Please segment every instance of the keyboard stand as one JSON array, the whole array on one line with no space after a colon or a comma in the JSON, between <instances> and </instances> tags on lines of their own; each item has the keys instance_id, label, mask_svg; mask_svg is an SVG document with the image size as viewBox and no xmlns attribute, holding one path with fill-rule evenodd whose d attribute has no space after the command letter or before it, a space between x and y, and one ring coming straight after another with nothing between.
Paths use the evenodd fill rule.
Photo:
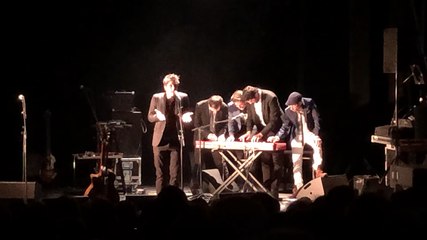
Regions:
<instances>
[{"instance_id":1,"label":"keyboard stand","mask_svg":"<svg viewBox=\"0 0 427 240\"><path fill-rule=\"evenodd\" d=\"M215 190L212 195L213 198L217 198L221 192L227 188L238 176L242 177L252 190L257 191L262 191L272 195L253 175L250 171L250 169L254 161L262 154L262 150L252 150L246 159L241 159L237 158L235 154L231 151L227 151L232 157L234 161L230 160L229 156L225 155L223 151L218 151L223 158L235 171Z\"/></svg>"}]
</instances>

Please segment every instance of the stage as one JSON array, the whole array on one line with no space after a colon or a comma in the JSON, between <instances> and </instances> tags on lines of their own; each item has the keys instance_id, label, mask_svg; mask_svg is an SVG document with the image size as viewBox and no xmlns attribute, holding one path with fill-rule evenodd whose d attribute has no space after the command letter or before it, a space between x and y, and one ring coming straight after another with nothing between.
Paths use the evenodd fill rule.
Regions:
<instances>
[{"instance_id":1,"label":"stage","mask_svg":"<svg viewBox=\"0 0 427 240\"><path fill-rule=\"evenodd\" d=\"M21 199L28 202L35 201L43 201L63 197L63 196L78 199L83 201L89 197L83 196L84 190L83 188L69 187L43 187L42 185L35 182L16 182L0 182L0 199ZM137 186L134 191L124 193L119 191L119 197L121 201L132 199L153 199L157 197L155 186L148 185L150 186ZM215 197L210 193L204 193L193 195L189 187L185 186L184 191L189 201L191 201L200 198L206 201L208 204L212 201L217 198L227 197L240 195L243 196L250 196L253 192L244 193L240 192L222 193ZM287 193L279 193L279 202L281 211L285 211L288 205L298 199L290 197L293 194ZM25 190L27 190L27 194L25 194Z\"/></svg>"}]
</instances>

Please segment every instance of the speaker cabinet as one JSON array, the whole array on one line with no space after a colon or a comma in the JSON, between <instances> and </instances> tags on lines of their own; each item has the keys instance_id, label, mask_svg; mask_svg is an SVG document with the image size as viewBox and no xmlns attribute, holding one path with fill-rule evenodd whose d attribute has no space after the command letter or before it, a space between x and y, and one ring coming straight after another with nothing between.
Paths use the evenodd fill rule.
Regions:
<instances>
[{"instance_id":1,"label":"speaker cabinet","mask_svg":"<svg viewBox=\"0 0 427 240\"><path fill-rule=\"evenodd\" d=\"M142 135L142 127L141 129L142 113L139 111L113 111L112 116L113 120L120 120L125 121L127 125L121 128L117 128L111 138L112 142L111 147L113 150L111 151L122 152L124 155L124 157L136 157L141 156L141 152L142 146L141 147Z\"/></svg>"},{"instance_id":2,"label":"speaker cabinet","mask_svg":"<svg viewBox=\"0 0 427 240\"><path fill-rule=\"evenodd\" d=\"M304 197L308 197L313 201L317 198L326 194L333 188L339 186L345 185L349 185L349 183L346 176L344 175L330 175L332 176L327 176L320 178L316 178L312 180L303 186L298 192L296 196L297 200Z\"/></svg>"},{"instance_id":3,"label":"speaker cabinet","mask_svg":"<svg viewBox=\"0 0 427 240\"><path fill-rule=\"evenodd\" d=\"M398 33L397 28L386 28L384 31L384 36L383 34L384 39L383 52L383 72L386 73L396 73L397 71L397 65L398 43Z\"/></svg>"},{"instance_id":4,"label":"speaker cabinet","mask_svg":"<svg viewBox=\"0 0 427 240\"><path fill-rule=\"evenodd\" d=\"M218 169L206 169L202 171L203 188L203 192L208 193L206 192L213 193L223 182L221 175Z\"/></svg>"},{"instance_id":5,"label":"speaker cabinet","mask_svg":"<svg viewBox=\"0 0 427 240\"><path fill-rule=\"evenodd\" d=\"M113 95L111 97L111 109L114 111L131 111L134 106L134 102L135 92L133 91L115 91Z\"/></svg>"},{"instance_id":6,"label":"speaker cabinet","mask_svg":"<svg viewBox=\"0 0 427 240\"><path fill-rule=\"evenodd\" d=\"M0 198L7 199L22 199L26 198L29 199L34 199L35 197L36 182L26 182L28 183L22 182L0 182Z\"/></svg>"}]
</instances>

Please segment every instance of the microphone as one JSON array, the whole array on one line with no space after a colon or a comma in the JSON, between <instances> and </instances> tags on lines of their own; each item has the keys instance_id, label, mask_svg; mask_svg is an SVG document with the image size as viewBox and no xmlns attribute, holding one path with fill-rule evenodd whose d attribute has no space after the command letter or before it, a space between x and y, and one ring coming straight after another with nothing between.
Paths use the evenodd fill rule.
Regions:
<instances>
[{"instance_id":1,"label":"microphone","mask_svg":"<svg viewBox=\"0 0 427 240\"><path fill-rule=\"evenodd\" d=\"M231 118L231 120L235 120L239 118L243 118L246 119L247 118L247 114L243 113L239 113L239 114Z\"/></svg>"},{"instance_id":2,"label":"microphone","mask_svg":"<svg viewBox=\"0 0 427 240\"><path fill-rule=\"evenodd\" d=\"M25 117L23 118L26 118L26 109L25 98L23 94L20 94L18 97L18 98L22 103L22 110L21 114Z\"/></svg>"}]
</instances>

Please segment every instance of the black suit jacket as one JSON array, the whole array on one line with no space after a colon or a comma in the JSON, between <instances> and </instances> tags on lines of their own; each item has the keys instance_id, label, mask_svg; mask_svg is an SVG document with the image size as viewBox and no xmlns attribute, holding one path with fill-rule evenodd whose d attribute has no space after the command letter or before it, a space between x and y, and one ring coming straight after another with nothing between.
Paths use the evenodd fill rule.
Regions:
<instances>
[{"instance_id":1,"label":"black suit jacket","mask_svg":"<svg viewBox=\"0 0 427 240\"><path fill-rule=\"evenodd\" d=\"M262 112L264 121L267 126L263 126L260 119L255 111L255 105L251 104L247 106L247 111L248 117L246 122L247 126L247 129L252 129L255 125L260 133L261 132L263 136L263 140L266 140L266 137L276 134L281 127L282 123L281 115L283 115L283 111L280 105L277 97L275 93L269 90L261 89Z\"/></svg>"},{"instance_id":2,"label":"black suit jacket","mask_svg":"<svg viewBox=\"0 0 427 240\"><path fill-rule=\"evenodd\" d=\"M320 127L320 116L315 103L311 98L302 98L303 113L305 117L307 124L307 128L312 132L317 135L319 135ZM276 135L282 140L287 141L295 137L295 132L298 122L298 117L297 113L293 111L288 107L287 107L283 116L283 123L279 131Z\"/></svg>"},{"instance_id":3,"label":"black suit jacket","mask_svg":"<svg viewBox=\"0 0 427 240\"><path fill-rule=\"evenodd\" d=\"M148 113L147 117L150 123L155 123L153 133L152 146L158 146L162 138L164 130L166 125L166 121L160 121L156 116L155 108L164 114L166 110L166 100L167 100L165 91L160 93L157 93L152 96ZM183 113L189 111L189 99L188 94L181 92L177 91L175 97L175 104L174 111L176 115L179 115L180 111ZM177 122L177 129L180 129L178 120Z\"/></svg>"},{"instance_id":4,"label":"black suit jacket","mask_svg":"<svg viewBox=\"0 0 427 240\"><path fill-rule=\"evenodd\" d=\"M203 127L200 130L200 134L201 140L206 140L208 135L212 133L209 128L210 121L210 117L208 101L207 99L199 101L196 105L193 119L194 123L195 128ZM227 132L228 112L227 106L224 102L220 109L216 114L215 119L216 122L223 121L223 122L215 124L215 130L214 134L218 136L223 134ZM198 140L199 138L197 129L194 133L194 140Z\"/></svg>"}]
</instances>

